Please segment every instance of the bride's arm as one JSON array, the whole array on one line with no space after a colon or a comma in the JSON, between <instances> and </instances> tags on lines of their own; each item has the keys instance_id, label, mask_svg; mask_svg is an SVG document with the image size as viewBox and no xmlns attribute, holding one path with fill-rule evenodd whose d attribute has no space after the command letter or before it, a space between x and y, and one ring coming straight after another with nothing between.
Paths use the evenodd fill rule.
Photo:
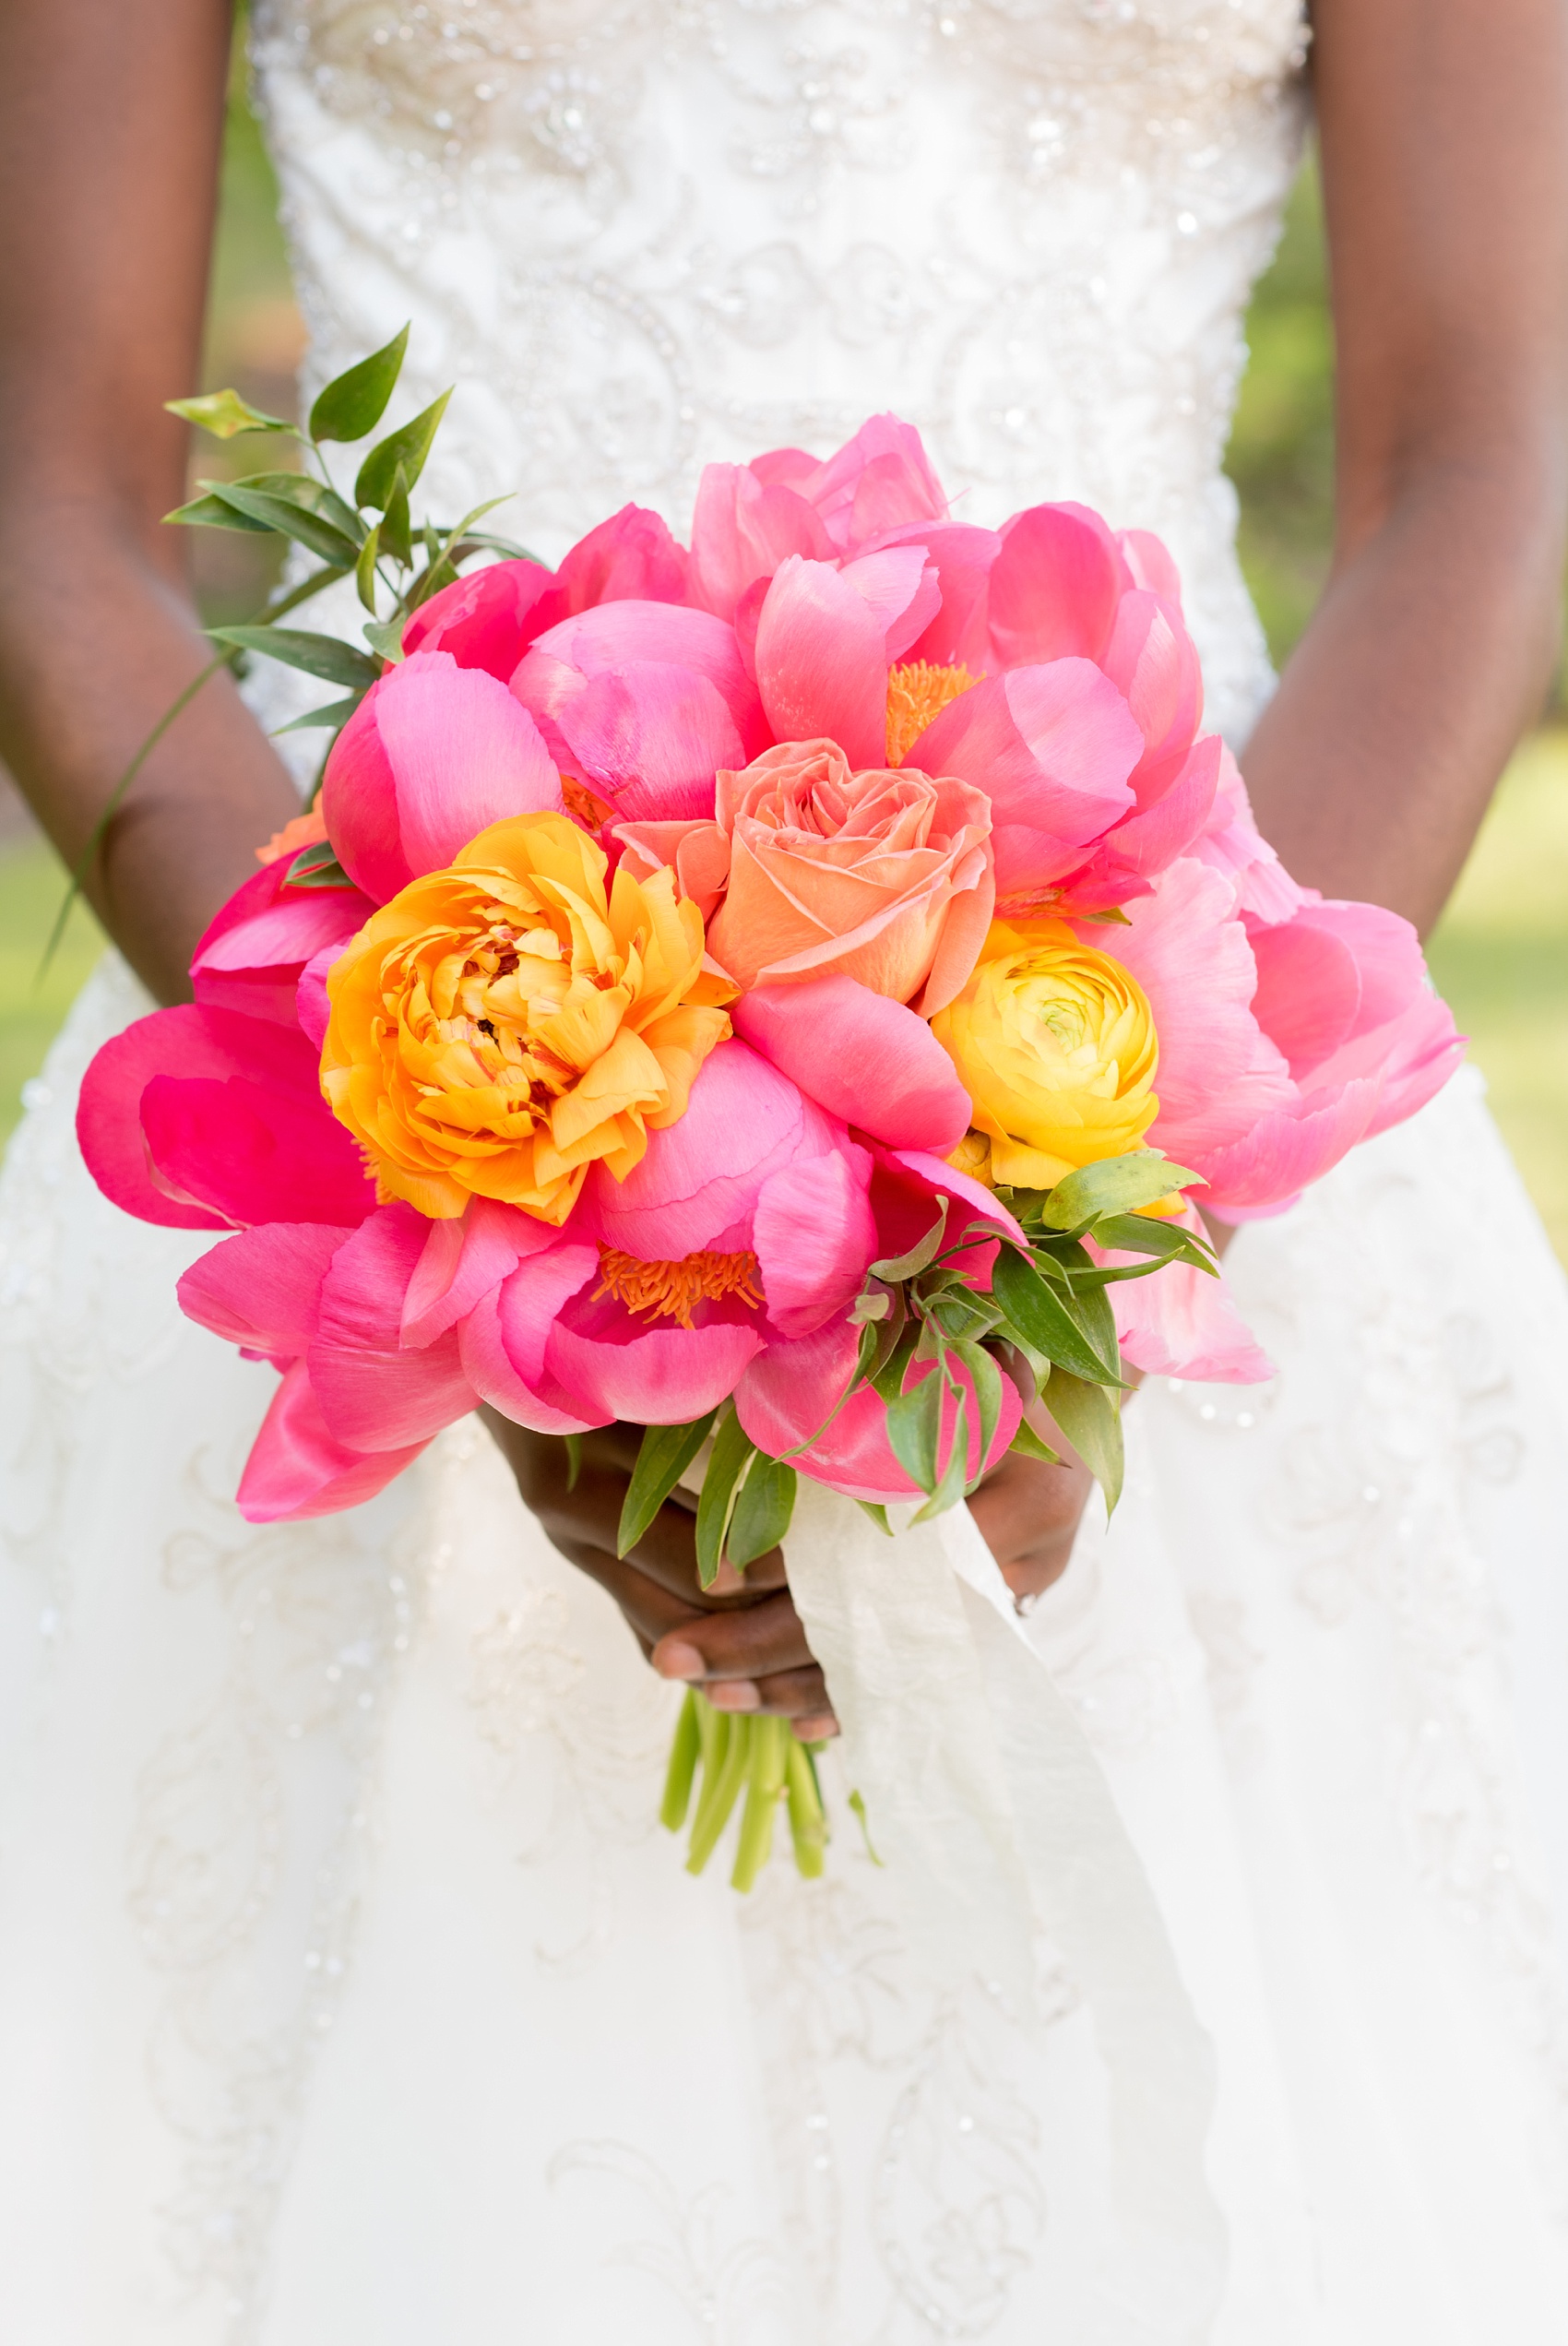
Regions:
<instances>
[{"instance_id":1,"label":"bride's arm","mask_svg":"<svg viewBox=\"0 0 1568 2346\"><path fill-rule=\"evenodd\" d=\"M1457 875L1504 760L1537 710L1557 651L1568 475L1568 19L1561 0L1315 0L1314 66L1336 344L1336 539L1331 582L1242 760L1261 826L1296 876L1333 896L1366 897L1430 928Z\"/></svg>"},{"instance_id":2,"label":"bride's arm","mask_svg":"<svg viewBox=\"0 0 1568 2346\"><path fill-rule=\"evenodd\" d=\"M184 577L185 535L158 518L184 497L185 431L160 404L196 387L232 28L227 0L7 0L0 12L0 752L67 863L78 859L118 776L160 715L207 661ZM87 882L95 909L146 982L166 1002L188 994L186 969L195 942L221 900L255 868L253 850L298 807L284 770L223 675L208 685L142 771Z\"/></svg>"}]
</instances>

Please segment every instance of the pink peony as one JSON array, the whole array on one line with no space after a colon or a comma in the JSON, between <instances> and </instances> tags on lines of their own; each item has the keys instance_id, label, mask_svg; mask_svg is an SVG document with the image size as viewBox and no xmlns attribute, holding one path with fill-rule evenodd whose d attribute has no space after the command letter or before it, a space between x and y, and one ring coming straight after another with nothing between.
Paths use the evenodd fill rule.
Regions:
<instances>
[{"instance_id":1,"label":"pink peony","mask_svg":"<svg viewBox=\"0 0 1568 2346\"><path fill-rule=\"evenodd\" d=\"M578 542L553 574L529 558L502 561L459 578L418 608L403 629L404 652L444 650L464 667L480 668L505 683L536 637L577 613L605 602L624 600L681 603L688 597L688 559L659 515L629 505Z\"/></svg>"},{"instance_id":2,"label":"pink peony","mask_svg":"<svg viewBox=\"0 0 1568 2346\"><path fill-rule=\"evenodd\" d=\"M375 903L387 902L418 875L447 866L469 840L492 823L518 814L563 808L561 781L534 722L501 684L479 669L461 669L448 652L417 652L377 680L334 744L324 776L322 806L334 849L345 870Z\"/></svg>"}]
</instances>

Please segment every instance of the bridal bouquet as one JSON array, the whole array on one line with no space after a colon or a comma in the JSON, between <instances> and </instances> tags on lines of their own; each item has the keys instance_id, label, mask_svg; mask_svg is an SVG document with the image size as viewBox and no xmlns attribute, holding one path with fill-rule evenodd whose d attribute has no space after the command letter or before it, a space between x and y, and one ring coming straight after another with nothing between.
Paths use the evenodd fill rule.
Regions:
<instances>
[{"instance_id":1,"label":"bridal bouquet","mask_svg":"<svg viewBox=\"0 0 1568 2346\"><path fill-rule=\"evenodd\" d=\"M782 1540L801 1472L873 1509L953 1506L1009 1447L1054 1456L1025 1414L1038 1398L1116 1499L1123 1368L1241 1381L1269 1373L1219 1279L1191 1196L1227 1220L1279 1209L1360 1140L1412 1113L1444 1081L1460 1046L1405 922L1295 886L1256 830L1230 755L1202 725L1202 685L1173 566L1158 542L1069 503L1036 506L994 530L955 520L914 430L882 415L825 461L791 448L703 473L689 548L635 506L602 522L552 570L464 523L414 528L409 506L443 403L371 448L350 497L331 485L320 445L373 432L397 376L403 338L326 389L304 436L310 470L208 485L184 522L283 531L319 558L288 601L356 577L369 649L275 625L219 631L220 659L263 650L342 686L316 803L275 839L196 947L191 1004L146 1017L98 1054L78 1119L85 1159L109 1197L149 1221L226 1233L179 1281L186 1314L282 1373L238 1493L252 1521L315 1516L366 1499L478 1402L567 1442L616 1419L647 1428L622 1526L624 1554L706 1454L695 1532L704 1580ZM693 1865L746 1792L737 1882L754 1878L786 1793L801 1864L820 1868L823 1823L809 1757L778 1721L722 1717L693 1695L679 1730L664 1815L683 1823L700 1766ZM288 430L228 394L184 409L220 432Z\"/></svg>"}]
</instances>

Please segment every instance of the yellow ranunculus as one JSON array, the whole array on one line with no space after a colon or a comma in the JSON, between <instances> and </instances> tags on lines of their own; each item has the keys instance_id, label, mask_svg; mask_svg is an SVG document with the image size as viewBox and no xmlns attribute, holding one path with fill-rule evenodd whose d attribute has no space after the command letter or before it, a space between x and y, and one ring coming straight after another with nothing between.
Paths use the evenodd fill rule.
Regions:
<instances>
[{"instance_id":1,"label":"yellow ranunculus","mask_svg":"<svg viewBox=\"0 0 1568 2346\"><path fill-rule=\"evenodd\" d=\"M1158 1045L1149 1003L1131 972L1106 952L1080 944L1065 922L1040 917L1015 923L995 922L967 985L932 1022L972 1100L974 1128L990 1138L990 1176L1004 1185L1047 1189L1077 1167L1137 1150L1159 1107L1153 1089Z\"/></svg>"},{"instance_id":2,"label":"yellow ranunculus","mask_svg":"<svg viewBox=\"0 0 1568 2346\"><path fill-rule=\"evenodd\" d=\"M645 1154L647 1128L664 1128L683 1113L695 1073L731 1026L701 975L705 930L695 907L675 900L673 874L664 870L639 883L619 871L606 897L607 857L565 816L535 813L494 824L469 844L451 867L418 877L369 920L334 965L327 983L332 1011L322 1055L322 1089L335 1113L366 1149L384 1197L404 1199L433 1218L461 1215L471 1194L506 1201L551 1223L564 1222L595 1160L623 1179Z\"/></svg>"}]
</instances>

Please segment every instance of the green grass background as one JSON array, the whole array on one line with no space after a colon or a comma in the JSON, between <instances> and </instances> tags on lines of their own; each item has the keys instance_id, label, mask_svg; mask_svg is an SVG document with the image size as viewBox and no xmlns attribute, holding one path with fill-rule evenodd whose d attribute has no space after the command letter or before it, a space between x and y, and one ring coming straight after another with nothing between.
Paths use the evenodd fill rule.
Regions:
<instances>
[{"instance_id":1,"label":"green grass background","mask_svg":"<svg viewBox=\"0 0 1568 2346\"><path fill-rule=\"evenodd\" d=\"M1492 1102L1563 1259L1568 1262L1568 712L1559 703L1515 758L1500 788L1468 867L1430 949L1432 968L1491 1084ZM1293 193L1275 264L1258 288L1247 324L1251 354L1227 461L1241 498L1241 554L1277 662L1285 658L1306 622L1328 568L1333 469L1332 350L1316 181L1310 162ZM207 387L232 381L262 407L286 412L302 337L275 218L276 188L237 78L230 116L205 375ZM0 844L0 1135L16 1122L23 1086L38 1070L50 1039L100 948L93 921L79 910L42 984L35 975L64 884L57 863L34 835ZM196 547L198 592L208 616L246 616L271 581L256 540L203 531ZM201 470L247 470L246 445L203 443Z\"/></svg>"}]
</instances>

